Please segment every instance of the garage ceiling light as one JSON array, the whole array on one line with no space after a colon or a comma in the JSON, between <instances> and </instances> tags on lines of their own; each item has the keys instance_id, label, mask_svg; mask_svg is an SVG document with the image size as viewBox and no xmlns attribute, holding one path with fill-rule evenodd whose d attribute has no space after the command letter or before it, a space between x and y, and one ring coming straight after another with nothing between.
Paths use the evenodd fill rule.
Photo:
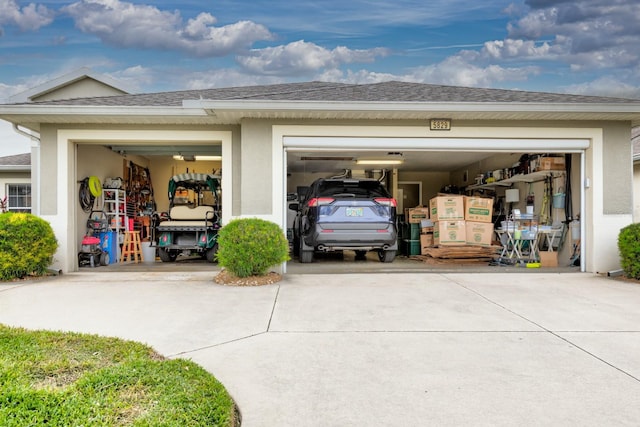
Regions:
<instances>
[{"instance_id":1,"label":"garage ceiling light","mask_svg":"<svg viewBox=\"0 0 640 427\"><path fill-rule=\"evenodd\" d=\"M329 156L304 156L300 158L303 161L353 161L354 159L353 157L349 157Z\"/></svg>"},{"instance_id":2,"label":"garage ceiling light","mask_svg":"<svg viewBox=\"0 0 640 427\"><path fill-rule=\"evenodd\" d=\"M355 164L364 165L397 165L402 164L404 160L402 159L358 159Z\"/></svg>"},{"instance_id":3,"label":"garage ceiling light","mask_svg":"<svg viewBox=\"0 0 640 427\"><path fill-rule=\"evenodd\" d=\"M197 155L194 156L192 155L173 155L173 159L175 160L194 161L219 161L223 158L220 156Z\"/></svg>"}]
</instances>

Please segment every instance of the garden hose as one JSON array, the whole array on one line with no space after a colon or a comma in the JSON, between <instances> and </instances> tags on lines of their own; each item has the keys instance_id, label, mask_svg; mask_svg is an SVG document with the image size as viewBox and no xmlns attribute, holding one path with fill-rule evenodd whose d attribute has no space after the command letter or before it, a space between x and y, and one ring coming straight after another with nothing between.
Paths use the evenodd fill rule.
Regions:
<instances>
[{"instance_id":1,"label":"garden hose","mask_svg":"<svg viewBox=\"0 0 640 427\"><path fill-rule=\"evenodd\" d=\"M96 176L90 176L88 179L88 186L90 191L93 196L94 197L98 197L101 195L102 191L102 187L100 179Z\"/></svg>"},{"instance_id":2,"label":"garden hose","mask_svg":"<svg viewBox=\"0 0 640 427\"><path fill-rule=\"evenodd\" d=\"M79 193L79 200L81 207L84 212L90 212L93 206L95 198L93 194L90 190L90 186L89 184L90 178L86 177L88 178L83 179L80 186Z\"/></svg>"}]
</instances>

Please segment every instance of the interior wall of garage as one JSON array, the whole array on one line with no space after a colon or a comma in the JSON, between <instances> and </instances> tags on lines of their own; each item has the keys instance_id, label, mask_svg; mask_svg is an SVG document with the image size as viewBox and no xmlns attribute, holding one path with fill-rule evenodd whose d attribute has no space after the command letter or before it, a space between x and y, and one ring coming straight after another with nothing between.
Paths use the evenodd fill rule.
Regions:
<instances>
[{"instance_id":1,"label":"interior wall of garage","mask_svg":"<svg viewBox=\"0 0 640 427\"><path fill-rule=\"evenodd\" d=\"M97 176L103 182L108 178L123 177L124 167L124 161L128 160L147 168L150 162L144 157L128 155L126 159L121 155L112 151L108 148L98 145L85 145L81 144L77 146L77 176L79 181L90 176ZM76 228L77 226L76 235L81 240L86 232L86 223L90 213L78 209ZM79 204L78 193L80 186L78 182L75 197L75 203ZM99 199L96 204L97 211L102 208L99 204Z\"/></svg>"},{"instance_id":2,"label":"interior wall of garage","mask_svg":"<svg viewBox=\"0 0 640 427\"><path fill-rule=\"evenodd\" d=\"M169 210L168 183L172 176L183 173L213 173L221 170L221 161L202 161L188 162L176 160L169 156L151 156L149 159L149 169L151 177L156 205L156 210L160 212Z\"/></svg>"},{"instance_id":3,"label":"interior wall of garage","mask_svg":"<svg viewBox=\"0 0 640 427\"><path fill-rule=\"evenodd\" d=\"M451 184L450 176L451 176L450 172L415 171L398 171L398 182L408 181L413 182L419 181L422 182L422 197L423 205L428 206L429 200L437 195L438 192L445 186ZM409 206L405 206L407 209Z\"/></svg>"}]
</instances>

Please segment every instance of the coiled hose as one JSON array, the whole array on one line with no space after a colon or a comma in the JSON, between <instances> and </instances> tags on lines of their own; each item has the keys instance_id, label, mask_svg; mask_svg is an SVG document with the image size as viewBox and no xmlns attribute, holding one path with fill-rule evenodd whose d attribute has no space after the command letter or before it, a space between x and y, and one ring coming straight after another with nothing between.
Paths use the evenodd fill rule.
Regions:
<instances>
[{"instance_id":1,"label":"coiled hose","mask_svg":"<svg viewBox=\"0 0 640 427\"><path fill-rule=\"evenodd\" d=\"M89 183L89 176L88 178L83 179L80 186L79 193L79 200L81 207L84 212L90 212L93 206L95 199L95 197L90 190Z\"/></svg>"}]
</instances>

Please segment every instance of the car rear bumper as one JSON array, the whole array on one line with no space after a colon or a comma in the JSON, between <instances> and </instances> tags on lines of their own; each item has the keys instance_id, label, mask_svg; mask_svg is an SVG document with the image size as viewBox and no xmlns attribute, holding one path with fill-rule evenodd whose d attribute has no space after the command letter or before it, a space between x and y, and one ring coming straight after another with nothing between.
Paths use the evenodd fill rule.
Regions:
<instances>
[{"instance_id":1,"label":"car rear bumper","mask_svg":"<svg viewBox=\"0 0 640 427\"><path fill-rule=\"evenodd\" d=\"M306 245L320 251L349 250L398 250L397 233L393 230L387 230L383 231L375 230L332 230L330 231L317 227L310 234L303 239Z\"/></svg>"}]
</instances>

